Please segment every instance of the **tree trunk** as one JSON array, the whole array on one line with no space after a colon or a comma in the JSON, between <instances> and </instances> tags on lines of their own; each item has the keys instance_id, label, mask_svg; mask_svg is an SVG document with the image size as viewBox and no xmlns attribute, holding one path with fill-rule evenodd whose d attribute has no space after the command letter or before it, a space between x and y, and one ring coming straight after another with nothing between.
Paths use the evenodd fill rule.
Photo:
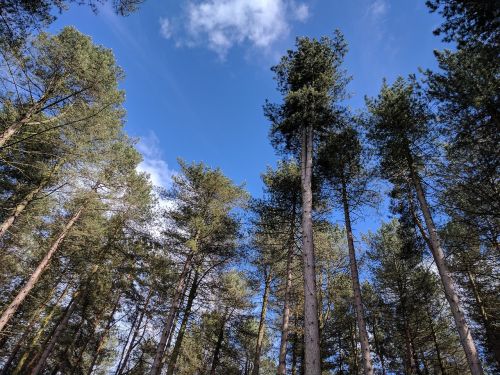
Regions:
<instances>
[{"instance_id":1,"label":"tree trunk","mask_svg":"<svg viewBox=\"0 0 500 375\"><path fill-rule=\"evenodd\" d=\"M167 375L173 375L175 370L178 357L179 356L188 321L191 313L191 309L194 301L196 297L198 286L199 286L198 279L199 275L197 270L195 273L191 287L189 292L187 301L182 321L179 330L169 363L167 371Z\"/></svg>"},{"instance_id":2,"label":"tree trunk","mask_svg":"<svg viewBox=\"0 0 500 375\"><path fill-rule=\"evenodd\" d=\"M385 375L386 373L384 356L383 355L382 349L378 340L378 336L376 330L376 318L374 318L372 328L373 326L373 335L375 347L375 350L380 362L382 373L382 375Z\"/></svg>"},{"instance_id":3,"label":"tree trunk","mask_svg":"<svg viewBox=\"0 0 500 375\"><path fill-rule=\"evenodd\" d=\"M62 158L52 169L48 175L42 178L38 186L26 195L21 202L19 202L12 212L10 216L8 216L0 226L0 238L2 238L15 221L21 214L24 210L37 196L45 187L49 183L52 176L57 172L64 162Z\"/></svg>"},{"instance_id":4,"label":"tree trunk","mask_svg":"<svg viewBox=\"0 0 500 375\"><path fill-rule=\"evenodd\" d=\"M406 365L406 369L405 373L413 375L416 374L416 368L417 366L415 362L415 356L413 350L412 340L411 335L409 329L408 323L405 317L404 326L404 331L405 345L406 357L405 361Z\"/></svg>"},{"instance_id":5,"label":"tree trunk","mask_svg":"<svg viewBox=\"0 0 500 375\"><path fill-rule=\"evenodd\" d=\"M119 306L120 299L122 294L119 293L110 315L108 319L105 327L103 332L100 337L95 351L93 357L91 364L87 373L88 375L92 374L92 372L97 362L99 355L103 348L106 341L107 336L110 330L114 320L114 316Z\"/></svg>"},{"instance_id":6,"label":"tree trunk","mask_svg":"<svg viewBox=\"0 0 500 375\"><path fill-rule=\"evenodd\" d=\"M286 375L286 356L288 336L288 332L290 309L290 296L292 281L292 273L293 251L293 242L288 250L287 261L287 271L286 281L282 319L281 334L279 357L278 375Z\"/></svg>"},{"instance_id":7,"label":"tree trunk","mask_svg":"<svg viewBox=\"0 0 500 375\"><path fill-rule=\"evenodd\" d=\"M145 315L146 309L148 306L151 297L153 293L153 288L151 287L149 291L145 301L142 309L137 320L135 318L131 328L132 336L127 348L127 344L124 349L125 350L126 348L125 357L122 353L122 358L119 363L115 375L121 375L126 368L130 355L134 347L135 340L139 334L140 328Z\"/></svg>"},{"instance_id":8,"label":"tree trunk","mask_svg":"<svg viewBox=\"0 0 500 375\"><path fill-rule=\"evenodd\" d=\"M37 310L33 314L25 328L23 333L16 343L2 369L1 375L7 375L8 370L14 359L17 354L21 348L23 343L27 338L32 331L33 326L40 317L42 311L46 308L46 304L49 303L57 289L57 288L62 278L61 276L57 281L55 286L52 288L47 297L40 305Z\"/></svg>"},{"instance_id":9,"label":"tree trunk","mask_svg":"<svg viewBox=\"0 0 500 375\"><path fill-rule=\"evenodd\" d=\"M150 373L150 375L160 375L163 362L163 357L168 337L173 325L174 319L180 307L181 300L187 275L190 269L193 256L193 254L189 254L184 264L172 301L172 305L170 309L169 314L165 323L160 340L159 344L158 344L154 360Z\"/></svg>"},{"instance_id":10,"label":"tree trunk","mask_svg":"<svg viewBox=\"0 0 500 375\"><path fill-rule=\"evenodd\" d=\"M491 323L485 308L483 300L481 297L475 278L471 271L467 269L467 275L476 303L478 309L482 320L485 331L486 345L487 348L497 363L500 368L500 328L495 329L495 325Z\"/></svg>"},{"instance_id":11,"label":"tree trunk","mask_svg":"<svg viewBox=\"0 0 500 375\"><path fill-rule=\"evenodd\" d=\"M432 254L444 287L445 294L451 309L459 335L461 343L464 349L469 367L472 375L483 375L483 370L475 344L469 327L466 321L465 317L454 282L451 276L440 241L440 239L436 228L422 187L420 178L415 170L411 156L408 159L411 178L416 191L418 200L423 214L427 229L431 247L430 248Z\"/></svg>"},{"instance_id":12,"label":"tree trunk","mask_svg":"<svg viewBox=\"0 0 500 375\"><path fill-rule=\"evenodd\" d=\"M259 375L260 369L260 360L265 330L265 322L267 310L271 280L271 270L268 270L265 280L265 285L262 303L259 325L258 329L258 333L254 358L253 363L252 375Z\"/></svg>"},{"instance_id":13,"label":"tree trunk","mask_svg":"<svg viewBox=\"0 0 500 375\"><path fill-rule=\"evenodd\" d=\"M75 309L77 305L77 301L79 296L79 292L76 292L73 297L69 303L63 316L41 355L37 362L37 363L30 373L32 375L37 375L44 369L45 363L47 359L51 353L57 342L59 337L66 327L72 314Z\"/></svg>"},{"instance_id":14,"label":"tree trunk","mask_svg":"<svg viewBox=\"0 0 500 375\"><path fill-rule=\"evenodd\" d=\"M313 132L312 127L304 127L302 137L301 164L302 202L302 221L304 282L304 359L305 371L307 375L321 375L320 341L318 315L317 289L316 284L315 257L313 241L312 210L312 182L313 146Z\"/></svg>"},{"instance_id":15,"label":"tree trunk","mask_svg":"<svg viewBox=\"0 0 500 375\"><path fill-rule=\"evenodd\" d=\"M294 331L293 335L292 352L291 371L291 375L297 375L297 363L298 343L298 324L297 313L295 310L294 317Z\"/></svg>"},{"instance_id":16,"label":"tree trunk","mask_svg":"<svg viewBox=\"0 0 500 375\"><path fill-rule=\"evenodd\" d=\"M219 361L220 352L221 350L224 337L224 332L226 320L226 313L223 317L221 322L221 326L219 332L217 341L213 357L211 366L210 375L215 375L216 369L218 365Z\"/></svg>"},{"instance_id":17,"label":"tree trunk","mask_svg":"<svg viewBox=\"0 0 500 375\"><path fill-rule=\"evenodd\" d=\"M12 317L26 297L36 284L42 273L47 267L52 256L57 250L69 231L78 219L83 211L83 207L81 207L72 217L67 223L58 237L37 267L26 283L11 303L3 313L0 319L0 332L1 332L10 319Z\"/></svg>"},{"instance_id":18,"label":"tree trunk","mask_svg":"<svg viewBox=\"0 0 500 375\"><path fill-rule=\"evenodd\" d=\"M441 356L441 352L438 343L436 333L434 328L434 324L432 318L431 313L427 307L426 311L432 338L435 348L439 366L441 373L441 375L446 375L446 373L443 361Z\"/></svg>"},{"instance_id":19,"label":"tree trunk","mask_svg":"<svg viewBox=\"0 0 500 375\"><path fill-rule=\"evenodd\" d=\"M46 326L48 325L56 311L56 309L60 302L62 301L69 289L71 284L67 283L63 291L54 304L50 311L43 320L40 326L27 349L20 358L16 367L12 373L14 375L20 374L23 369L25 363L29 356L30 352L34 349L41 337Z\"/></svg>"},{"instance_id":20,"label":"tree trunk","mask_svg":"<svg viewBox=\"0 0 500 375\"><path fill-rule=\"evenodd\" d=\"M367 330L366 327L364 315L364 310L362 302L361 291L359 280L359 276L355 252L351 223L348 198L347 194L346 183L342 180L342 196L345 220L346 231L348 244L350 264L351 278L354 298L354 302L361 346L363 367L365 375L373 375L373 366L371 357Z\"/></svg>"}]
</instances>

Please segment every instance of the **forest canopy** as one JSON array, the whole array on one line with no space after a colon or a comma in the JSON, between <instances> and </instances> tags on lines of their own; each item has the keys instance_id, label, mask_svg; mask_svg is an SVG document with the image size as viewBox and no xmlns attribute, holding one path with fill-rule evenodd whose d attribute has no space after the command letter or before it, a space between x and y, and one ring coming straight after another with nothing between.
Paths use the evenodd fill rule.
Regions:
<instances>
[{"instance_id":1,"label":"forest canopy","mask_svg":"<svg viewBox=\"0 0 500 375\"><path fill-rule=\"evenodd\" d=\"M434 33L451 47L434 51L436 66L390 80L380 77L379 93L365 97L363 110L354 112L347 102L352 77L346 67L350 43L340 29L322 37L300 36L271 69L277 95L262 91L263 114L278 162L261 168L262 194L253 197L242 183L233 181L222 169L202 161L178 160L179 167L168 187L154 186L151 176L140 168L143 158L136 140L125 132L125 74L112 51L70 25L55 33L49 27L69 6L89 6L98 13L102 1L26 0L1 0L0 16L0 374L41 374L261 375L394 374L479 375L500 373L500 50L499 39L500 1L428 0L427 10L442 17ZM359 234L356 217L370 215L384 200L390 207L390 217L374 231ZM111 9L121 17L141 10L141 0L111 1Z\"/></svg>"}]
</instances>

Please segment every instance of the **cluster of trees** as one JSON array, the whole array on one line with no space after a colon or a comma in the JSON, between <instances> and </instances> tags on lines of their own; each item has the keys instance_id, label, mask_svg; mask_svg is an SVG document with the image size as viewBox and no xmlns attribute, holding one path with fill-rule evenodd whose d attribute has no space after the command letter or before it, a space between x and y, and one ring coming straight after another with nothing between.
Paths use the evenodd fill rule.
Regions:
<instances>
[{"instance_id":1,"label":"cluster of trees","mask_svg":"<svg viewBox=\"0 0 500 375\"><path fill-rule=\"evenodd\" d=\"M444 24L435 32L457 47L454 51L435 52L440 69L383 83L379 95L366 99L366 110L353 115L346 104L348 76L342 65L348 48L341 32L319 39L301 37L273 69L282 102L265 104L263 111L271 124L270 139L282 160L262 173L263 197L253 198L216 168L182 161L169 190L156 189L137 167L142 159L124 130L123 92L117 87L123 75L111 52L70 27L54 36L39 30L53 19L53 8L64 9L65 1L4 1L1 11L0 132L0 365L2 374L280 374L479 374L500 372L499 203L499 34L500 7L498 2L428 0L429 10L443 14ZM388 187L393 219L360 240L354 237L355 217L380 201L380 186ZM134 10L139 0L114 1L118 14ZM333 218L342 218L343 225L336 224Z\"/></svg>"}]
</instances>

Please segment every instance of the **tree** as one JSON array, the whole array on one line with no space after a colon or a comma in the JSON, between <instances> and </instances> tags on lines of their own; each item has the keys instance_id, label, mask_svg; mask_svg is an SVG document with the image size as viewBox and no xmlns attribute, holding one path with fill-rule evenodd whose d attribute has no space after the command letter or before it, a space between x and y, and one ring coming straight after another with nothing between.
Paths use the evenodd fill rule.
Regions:
<instances>
[{"instance_id":1,"label":"tree","mask_svg":"<svg viewBox=\"0 0 500 375\"><path fill-rule=\"evenodd\" d=\"M365 375L373 375L373 368L368 337L364 315L358 267L356 259L353 234L350 216L353 200L355 206L366 194L366 178L361 166L361 145L356 131L352 128L346 127L339 133L334 133L329 136L322 146L319 159L322 172L330 183L335 194L339 196L343 207L349 253L351 276L353 295L362 354L363 366Z\"/></svg>"},{"instance_id":2,"label":"tree","mask_svg":"<svg viewBox=\"0 0 500 375\"><path fill-rule=\"evenodd\" d=\"M424 160L423 145L430 132L430 124L432 117L425 102L416 89L414 83L398 78L392 86L388 86L385 81L378 97L374 99L367 99L367 105L371 115L367 123L369 131L368 136L375 146L381 161L381 170L384 176L392 182L408 184L415 193L426 225L426 232L421 232L422 237L428 239L428 244L438 270L455 322L472 374L479 375L483 372L477 349L466 321L464 312L442 248L441 241L427 199L424 189L420 172L425 165Z\"/></svg>"},{"instance_id":3,"label":"tree","mask_svg":"<svg viewBox=\"0 0 500 375\"><path fill-rule=\"evenodd\" d=\"M64 11L72 4L81 2L73 0L24 0L20 1L12 0L3 0L0 12L0 44L12 47L19 47L30 34L47 26L56 19L55 13ZM143 0L116 0L112 5L116 13L125 16L135 11ZM92 10L97 11L98 7L102 2L97 0L90 0L85 2Z\"/></svg>"},{"instance_id":4,"label":"tree","mask_svg":"<svg viewBox=\"0 0 500 375\"><path fill-rule=\"evenodd\" d=\"M429 0L425 2L431 12L437 12L443 16L444 20L443 24L433 32L437 35L444 35L444 40L448 42L455 41L461 47L466 44L479 42L498 46L500 25L499 21L500 9L500 4L499 0L485 1L449 0Z\"/></svg>"},{"instance_id":5,"label":"tree","mask_svg":"<svg viewBox=\"0 0 500 375\"><path fill-rule=\"evenodd\" d=\"M299 37L296 41L296 50L290 50L272 70L275 74L279 90L283 97L283 103L278 105L267 103L264 111L272 124L271 137L274 145L283 147L285 151L296 155L300 161L301 168L302 204L302 239L304 289L305 296L304 315L305 370L309 375L319 375L321 371L319 325L317 315L318 309L312 219L312 209L313 205L312 186L313 161L315 153L315 147L321 134L331 127L335 120L336 108L344 95L344 89L347 80L341 68L341 64L346 51L346 43L338 31L333 38L324 37L319 40Z\"/></svg>"},{"instance_id":6,"label":"tree","mask_svg":"<svg viewBox=\"0 0 500 375\"><path fill-rule=\"evenodd\" d=\"M174 323L174 319L181 305L181 299L188 274L194 265L214 253L225 258L230 257L234 254L239 227L238 222L232 211L244 203L246 195L242 188L235 185L217 169L211 169L200 163L187 164L180 161L182 173L174 178L174 184L169 196L175 200L175 207L168 215L167 219L171 222L168 233L173 245L179 249L180 254L184 259L166 321L164 325L151 370L151 375L160 373L162 366L162 360L169 335Z\"/></svg>"}]
</instances>

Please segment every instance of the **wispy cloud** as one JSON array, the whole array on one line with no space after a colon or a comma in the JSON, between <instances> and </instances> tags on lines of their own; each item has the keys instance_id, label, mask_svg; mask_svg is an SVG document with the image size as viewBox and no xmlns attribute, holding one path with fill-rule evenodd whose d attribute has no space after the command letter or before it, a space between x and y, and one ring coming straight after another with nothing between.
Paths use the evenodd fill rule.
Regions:
<instances>
[{"instance_id":1,"label":"wispy cloud","mask_svg":"<svg viewBox=\"0 0 500 375\"><path fill-rule=\"evenodd\" d=\"M216 52L223 59L230 49L236 45L248 44L253 47L261 49L269 49L278 40L288 35L293 21L305 22L309 16L309 8L306 4L298 3L294 0L204 0L195 2L188 2L185 13L181 16L184 20L182 34L176 35L177 43L181 45L196 46L206 45L210 49ZM172 34L170 22L166 22L167 33L165 37L170 38ZM165 24L160 21L162 30Z\"/></svg>"},{"instance_id":2,"label":"wispy cloud","mask_svg":"<svg viewBox=\"0 0 500 375\"><path fill-rule=\"evenodd\" d=\"M387 13L389 9L389 5L386 0L374 0L370 5L368 9L369 15L374 19L379 19L385 16Z\"/></svg>"},{"instance_id":3,"label":"wispy cloud","mask_svg":"<svg viewBox=\"0 0 500 375\"><path fill-rule=\"evenodd\" d=\"M172 177L175 173L173 170L169 169L167 162L163 158L163 154L160 148L160 141L154 132L150 132L148 136L140 138L137 148L143 156L143 161L139 164L138 169L139 171L147 173L150 177L151 181L153 185L165 188L170 188L172 181Z\"/></svg>"},{"instance_id":4,"label":"wispy cloud","mask_svg":"<svg viewBox=\"0 0 500 375\"><path fill-rule=\"evenodd\" d=\"M162 17L160 19L160 34L166 39L170 39L172 35L172 26L171 22L168 18Z\"/></svg>"}]
</instances>

